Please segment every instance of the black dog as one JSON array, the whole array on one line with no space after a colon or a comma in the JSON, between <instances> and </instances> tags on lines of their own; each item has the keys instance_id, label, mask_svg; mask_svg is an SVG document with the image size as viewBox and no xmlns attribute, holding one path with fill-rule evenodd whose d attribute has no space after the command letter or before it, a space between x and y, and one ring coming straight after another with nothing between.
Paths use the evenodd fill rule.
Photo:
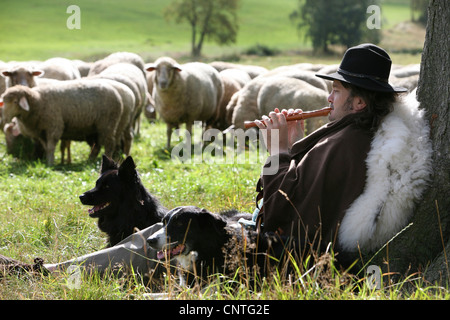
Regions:
<instances>
[{"instance_id":1,"label":"black dog","mask_svg":"<svg viewBox=\"0 0 450 320\"><path fill-rule=\"evenodd\" d=\"M113 246L128 236L135 232L136 228L141 230L160 221L167 211L154 196L149 193L143 185L140 179L134 162L131 156L127 157L120 166L115 162L107 157L103 156L100 176L96 182L96 186L92 189L84 193L79 197L82 204L94 206L89 211L90 218L98 218L98 225L99 229L108 235L108 245Z\"/></svg>"},{"instance_id":2,"label":"black dog","mask_svg":"<svg viewBox=\"0 0 450 320\"><path fill-rule=\"evenodd\" d=\"M154 249L158 251L157 256L159 260L169 260L172 264L176 261L188 274L194 274L203 278L216 273L231 274L237 270L237 264L244 266L247 271L251 271L256 265L261 273L265 269L269 255L267 253L274 239L266 235L260 236L254 231L243 229L237 221L241 218L251 219L251 215L238 213L234 211L218 214L214 214L206 210L191 206L175 208L167 213L163 219L164 227L147 239L148 244Z\"/></svg>"}]
</instances>

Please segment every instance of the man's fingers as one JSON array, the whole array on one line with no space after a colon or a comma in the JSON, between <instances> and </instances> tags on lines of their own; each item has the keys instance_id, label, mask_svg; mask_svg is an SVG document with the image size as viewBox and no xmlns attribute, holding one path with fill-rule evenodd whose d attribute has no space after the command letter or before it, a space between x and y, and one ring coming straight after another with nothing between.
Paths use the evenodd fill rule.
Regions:
<instances>
[{"instance_id":1,"label":"man's fingers","mask_svg":"<svg viewBox=\"0 0 450 320\"><path fill-rule=\"evenodd\" d=\"M259 129L266 129L266 125L262 122L259 120L255 120L254 122Z\"/></svg>"}]
</instances>

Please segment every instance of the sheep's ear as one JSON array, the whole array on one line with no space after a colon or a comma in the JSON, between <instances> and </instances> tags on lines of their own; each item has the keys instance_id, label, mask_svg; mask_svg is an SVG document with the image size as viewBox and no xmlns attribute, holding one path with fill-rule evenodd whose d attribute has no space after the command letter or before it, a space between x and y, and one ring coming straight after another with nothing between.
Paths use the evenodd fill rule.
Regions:
<instances>
[{"instance_id":1,"label":"sheep's ear","mask_svg":"<svg viewBox=\"0 0 450 320\"><path fill-rule=\"evenodd\" d=\"M11 76L11 72L7 71L3 71L0 73L4 78L9 77Z\"/></svg>"},{"instance_id":2,"label":"sheep's ear","mask_svg":"<svg viewBox=\"0 0 450 320\"><path fill-rule=\"evenodd\" d=\"M19 106L26 111L30 111L30 107L27 100L25 96L24 96L20 98L19 102Z\"/></svg>"},{"instance_id":3,"label":"sheep's ear","mask_svg":"<svg viewBox=\"0 0 450 320\"><path fill-rule=\"evenodd\" d=\"M178 64L174 64L172 68L179 72L183 71L182 70L181 66Z\"/></svg>"},{"instance_id":4,"label":"sheep's ear","mask_svg":"<svg viewBox=\"0 0 450 320\"><path fill-rule=\"evenodd\" d=\"M151 64L146 67L146 71L152 71L156 70L156 68L155 64Z\"/></svg>"},{"instance_id":5,"label":"sheep's ear","mask_svg":"<svg viewBox=\"0 0 450 320\"><path fill-rule=\"evenodd\" d=\"M31 75L36 77L40 77L44 75L44 71L40 70L36 70L32 72Z\"/></svg>"}]
</instances>

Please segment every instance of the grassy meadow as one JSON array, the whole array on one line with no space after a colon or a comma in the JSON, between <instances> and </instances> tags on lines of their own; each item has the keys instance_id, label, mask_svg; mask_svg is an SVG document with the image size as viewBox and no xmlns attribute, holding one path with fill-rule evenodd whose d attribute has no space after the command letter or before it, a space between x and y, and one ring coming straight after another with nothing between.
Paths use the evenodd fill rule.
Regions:
<instances>
[{"instance_id":1,"label":"grassy meadow","mask_svg":"<svg viewBox=\"0 0 450 320\"><path fill-rule=\"evenodd\" d=\"M0 14L4 32L2 42L10 45L0 48L0 60L16 60L43 59L58 55L73 58L90 60L114 51L124 50L139 53L151 59L168 52L182 54L190 51L190 29L187 24L176 24L165 20L161 14L169 2L164 0L135 0L131 2L99 0L93 1L85 0L77 1L81 14L81 30L71 30L66 27L66 21L71 14L66 13L66 8L73 3L69 1L51 0L35 2L26 0L26 4L18 5L16 1L4 0ZM277 47L293 48L298 44L296 31L289 21L288 15L295 7L295 2L291 0L269 1L246 0L242 2L240 17L240 29L236 48L219 47L209 44L205 50L219 54L223 50L232 53L239 49L259 43ZM14 15L7 14L14 11ZM270 32L261 32L263 29ZM261 10L261 4L265 9Z\"/></svg>"},{"instance_id":2,"label":"grassy meadow","mask_svg":"<svg viewBox=\"0 0 450 320\"><path fill-rule=\"evenodd\" d=\"M162 13L169 2L165 0L133 0L132 2L100 0L93 1L80 0L75 4L80 7L81 19L81 29L67 29L66 22L72 13L65 13L68 6L75 3L67 0L23 1L3 0L1 4L0 21L2 32L0 51L0 61L19 60L43 60L56 56L93 61L115 51L130 51L138 53L149 63L162 55L171 55L184 60L189 60L191 32L188 23L176 24L165 20ZM311 54L310 43L303 35L298 33L294 25L289 19L289 14L296 9L298 0L242 0L239 12L239 30L236 44L228 46L219 46L214 43L206 42L203 52L204 60L227 58L238 59L245 63L258 63L270 68L286 63L312 62L323 63L335 63L339 61L342 53L337 51L336 56L319 57ZM386 42L395 32L395 26L410 19L409 0L381 0L382 32L389 33ZM425 33L414 30L408 34L401 32L402 42L387 43L387 51L395 51L398 47L406 45L421 49ZM257 59L241 55L244 51L257 45L263 45L281 52L280 56ZM420 55L393 55L394 63L404 64L420 62Z\"/></svg>"},{"instance_id":3,"label":"grassy meadow","mask_svg":"<svg viewBox=\"0 0 450 320\"><path fill-rule=\"evenodd\" d=\"M235 277L227 278L220 275L211 277L206 286L180 287L176 278L167 277L162 290L150 290L139 277L124 278L108 277L101 278L97 275L83 275L80 288L70 286L71 276L65 272L45 277L36 276L10 277L0 279L0 300L61 300L143 300L160 298L169 299L234 300L296 300L364 300L368 299L387 300L423 300L450 299L450 291L443 287L424 282L419 274L414 274L399 282L389 280L391 275L383 275L384 286L380 291L367 284L363 269L357 277L333 266L332 253L323 256L313 268L297 265L291 278L277 273L259 281L260 289L255 291L250 285L249 279L237 273ZM48 263L62 261L98 250L105 246L105 236L97 227L96 220L88 216L88 206L81 205L78 196L95 185L100 166L100 159L93 162L86 161L90 150L86 143L72 142L73 164L58 164L50 168L40 162L16 159L6 154L4 144L0 145L1 162L0 171L0 200L3 205L0 209L0 253L30 263L36 257L41 257ZM182 164L171 158L170 152L163 147L165 142L165 125L159 121L155 123L143 120L140 135L134 142L132 153L145 186L169 208L181 205L195 205L217 211L232 208L249 212L253 210L256 182L259 176L261 164L254 161L247 163L209 164L208 161ZM60 157L57 152L55 162L59 163ZM215 161L205 153L206 160Z\"/></svg>"},{"instance_id":4,"label":"grassy meadow","mask_svg":"<svg viewBox=\"0 0 450 320\"><path fill-rule=\"evenodd\" d=\"M2 0L0 14L1 36L0 61L42 60L55 56L93 61L115 51L129 51L139 53L148 63L161 55L171 55L182 60L189 60L190 32L188 26L168 23L162 18L162 10L169 2L165 0L138 0L128 1L95 0L80 0L76 3L81 9L81 30L66 29L66 8L74 2L65 0L23 1ZM86 143L72 142L72 165L59 165L60 154L56 152L55 167L47 167L44 163L15 158L7 154L4 139L0 140L0 253L29 263L36 257L42 257L47 263L62 261L104 248L105 236L97 228L96 220L89 218L86 207L80 203L78 196L95 185L101 161L88 162L89 147ZM182 164L172 160L170 151L165 148L165 125L159 121L152 123L143 118L140 135L133 141L132 154L144 185L169 208L181 205L195 205L217 211L232 208L249 212L254 209L255 186L262 166L260 162L219 164L203 161L198 163ZM447 289L423 282L420 275L414 275L398 283L387 281L381 290L370 289L363 276L357 278L335 268L330 260L309 270L300 265L292 278L286 279L276 274L261 281L261 290L254 290L243 281L236 286L237 279L214 278L204 289L179 287L174 279L168 279L164 291L168 299L269 299L449 299L450 293ZM321 63L336 63L341 60L342 51L330 56L317 56L312 54L308 43L300 39L288 16L298 3L294 0L242 0L238 41L234 46L221 47L211 43L206 44L203 57L205 61L232 57L242 63L256 64L271 68L282 65L304 62ZM8 278L0 279L0 300L25 299L59 299L82 300L105 299L150 299L148 288L138 279L100 278L96 276L86 276L80 289L71 289L68 285L68 274L59 274L43 278L38 277ZM423 45L424 33L399 31L399 24L409 19L409 2L405 0L384 0L382 4L384 42L392 53L393 62L399 64L420 63L420 55L401 52L400 38L414 48ZM241 53L258 43L281 51L278 55L269 57L249 56ZM403 37L393 40L400 33Z\"/></svg>"}]
</instances>

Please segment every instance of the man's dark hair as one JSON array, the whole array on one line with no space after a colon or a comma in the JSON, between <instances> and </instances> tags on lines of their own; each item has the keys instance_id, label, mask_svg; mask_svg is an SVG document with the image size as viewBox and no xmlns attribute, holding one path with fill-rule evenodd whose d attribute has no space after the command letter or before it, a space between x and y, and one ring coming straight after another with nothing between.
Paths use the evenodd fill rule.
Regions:
<instances>
[{"instance_id":1,"label":"man's dark hair","mask_svg":"<svg viewBox=\"0 0 450 320\"><path fill-rule=\"evenodd\" d=\"M367 106L362 111L357 113L355 117L356 124L361 127L374 132L376 131L383 118L393 110L393 106L397 99L399 93L391 92L378 92L369 90L349 84L350 83L341 82L344 87L350 91L350 97L354 97L358 96L364 100Z\"/></svg>"}]
</instances>

